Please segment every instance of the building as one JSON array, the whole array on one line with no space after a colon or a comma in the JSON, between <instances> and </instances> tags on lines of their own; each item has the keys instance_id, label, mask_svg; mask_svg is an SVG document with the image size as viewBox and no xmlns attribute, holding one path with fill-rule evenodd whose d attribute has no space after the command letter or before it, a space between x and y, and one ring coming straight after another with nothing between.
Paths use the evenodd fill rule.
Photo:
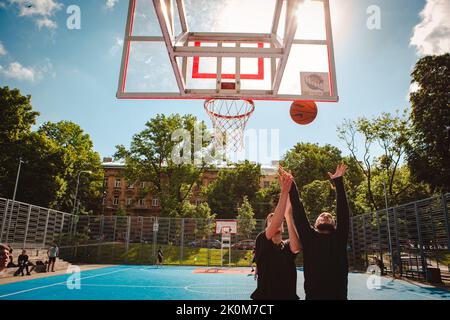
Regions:
<instances>
[{"instance_id":1,"label":"building","mask_svg":"<svg viewBox=\"0 0 450 320\"><path fill-rule=\"evenodd\" d=\"M124 177L124 171L125 167L124 163L117 162L113 162L111 158L104 158L103 165L105 179L104 182L104 194L102 208L102 214L107 215L116 215L121 211L133 216L154 216L160 214L160 204L159 199L148 191L148 182L129 182ZM270 183L277 179L277 173L276 162L271 166L262 166L262 175L260 183L261 188L269 187ZM202 177L202 186L207 186L218 177L218 171L225 168L220 166L219 168L205 172ZM202 202L202 201L198 189L193 192L194 196L190 203L197 204Z\"/></svg>"}]
</instances>

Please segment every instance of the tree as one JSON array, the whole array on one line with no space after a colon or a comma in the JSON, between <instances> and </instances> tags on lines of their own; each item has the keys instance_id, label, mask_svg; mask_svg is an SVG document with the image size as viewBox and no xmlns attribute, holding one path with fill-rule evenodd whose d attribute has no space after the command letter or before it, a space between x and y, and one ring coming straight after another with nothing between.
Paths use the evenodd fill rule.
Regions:
<instances>
[{"instance_id":1,"label":"tree","mask_svg":"<svg viewBox=\"0 0 450 320\"><path fill-rule=\"evenodd\" d=\"M7 87L2 87L0 93L0 197L12 198L20 158L23 162L17 191L16 200L31 203L42 206L48 206L55 202L62 182L57 178L58 168L62 161L62 155L55 144L44 136L31 130L39 113L32 110L31 96L23 96L18 89L11 90Z\"/></svg>"},{"instance_id":2,"label":"tree","mask_svg":"<svg viewBox=\"0 0 450 320\"><path fill-rule=\"evenodd\" d=\"M260 165L251 163L248 161L238 163L225 169L221 169L218 174L217 179L210 184L203 192L211 209L217 214L219 218L228 219L233 219L237 214L237 210L245 196L252 204L256 199L256 194L260 187L261 168Z\"/></svg>"},{"instance_id":3,"label":"tree","mask_svg":"<svg viewBox=\"0 0 450 320\"><path fill-rule=\"evenodd\" d=\"M378 205L374 198L372 187L372 177L374 168L381 168L385 173L386 182L388 191L391 197L395 196L393 189L394 182L401 160L403 159L410 137L409 123L405 114L401 115L397 114L393 116L389 113L383 113L376 117L369 119L362 117L355 120L345 120L342 126L338 128L338 134L340 139L344 141L354 161L366 178L368 197L368 201L372 209L378 210ZM382 151L382 155L374 156L374 144L378 144ZM358 148L359 140L364 147L361 157Z\"/></svg>"},{"instance_id":4,"label":"tree","mask_svg":"<svg viewBox=\"0 0 450 320\"><path fill-rule=\"evenodd\" d=\"M285 168L293 173L300 192L306 207L310 207L315 212L321 208L328 208L329 203L319 203L319 199L316 199L310 195L315 192L326 192L326 186L331 187L327 181L329 178L326 172L333 172L339 162L343 162L347 164L349 168L345 181L350 208L352 212L358 212L359 209L354 200L356 196L356 187L364 180L364 176L357 160L350 157L343 157L340 150L336 147L330 145L320 146L318 144L304 143L299 143L288 151L281 163ZM272 202L276 204L278 197L273 197ZM305 187L308 186L307 194L303 193ZM314 186L321 188L315 191L312 188ZM321 197L322 201L329 197ZM271 195L276 195L273 191Z\"/></svg>"},{"instance_id":5,"label":"tree","mask_svg":"<svg viewBox=\"0 0 450 320\"><path fill-rule=\"evenodd\" d=\"M265 219L269 213L273 212L278 202L281 190L278 181L273 181L268 187L258 190L255 203L253 205L255 208L255 216L259 219Z\"/></svg>"},{"instance_id":6,"label":"tree","mask_svg":"<svg viewBox=\"0 0 450 320\"><path fill-rule=\"evenodd\" d=\"M302 193L302 200L304 204L305 210L309 217L310 222L315 221L320 214L324 212L332 212L334 207L335 199L335 195L330 181L320 180L315 180L309 184L304 187Z\"/></svg>"},{"instance_id":7,"label":"tree","mask_svg":"<svg viewBox=\"0 0 450 320\"><path fill-rule=\"evenodd\" d=\"M207 238L211 234L213 233L214 228L214 224L213 222L216 216L216 215L212 213L207 203L202 203L196 206L186 201L183 205L181 213L181 217L186 218L194 219L195 226L194 230L194 234L203 239Z\"/></svg>"},{"instance_id":8,"label":"tree","mask_svg":"<svg viewBox=\"0 0 450 320\"><path fill-rule=\"evenodd\" d=\"M237 221L237 226L238 230L237 230L239 234L247 238L250 238L256 226L256 221L254 215L253 209L249 201L247 196L244 196L242 203L238 210Z\"/></svg>"},{"instance_id":9,"label":"tree","mask_svg":"<svg viewBox=\"0 0 450 320\"><path fill-rule=\"evenodd\" d=\"M75 191L79 173L82 171L91 171L91 174L81 174L77 200L81 202L80 211L85 212L91 210L97 210L100 208L104 175L99 154L93 150L93 144L89 135L85 133L79 125L69 121L61 121L57 123L48 122L44 124L38 129L38 133L44 135L58 147L62 155L63 160L58 169L57 179L62 182L61 188L58 193L57 201L54 206L57 209L70 212L73 208L74 204Z\"/></svg>"},{"instance_id":10,"label":"tree","mask_svg":"<svg viewBox=\"0 0 450 320\"><path fill-rule=\"evenodd\" d=\"M450 191L450 77L450 53L439 56L428 56L423 58L418 61L412 73L412 82L417 84L418 90L410 94L412 128L412 142L410 146L407 150L407 160L412 173L418 180L429 183L435 191Z\"/></svg>"},{"instance_id":11,"label":"tree","mask_svg":"<svg viewBox=\"0 0 450 320\"><path fill-rule=\"evenodd\" d=\"M316 180L328 179L327 173L335 169L337 164L342 160L341 151L337 148L328 144L324 146L319 146L318 144L306 143L298 143L290 150L289 150L280 163L285 169L292 172L300 192L303 187Z\"/></svg>"},{"instance_id":12,"label":"tree","mask_svg":"<svg viewBox=\"0 0 450 320\"><path fill-rule=\"evenodd\" d=\"M190 115L181 116L177 114L168 116L160 114L146 123L146 129L137 134L133 138L129 150L121 145L116 147L117 151L114 157L118 160L125 160L125 176L127 180L132 182L143 181L150 182L145 192L150 192L159 198L162 210L162 216L180 216L185 202L189 200L195 187L198 183L207 166L204 161L199 165L187 162L177 163L172 157L172 152L180 142L172 139L174 131L184 129L191 135L190 151L194 150L194 132L198 129L203 135L207 128L203 122L199 124L194 116ZM203 142L203 147L207 146L209 142Z\"/></svg>"}]
</instances>

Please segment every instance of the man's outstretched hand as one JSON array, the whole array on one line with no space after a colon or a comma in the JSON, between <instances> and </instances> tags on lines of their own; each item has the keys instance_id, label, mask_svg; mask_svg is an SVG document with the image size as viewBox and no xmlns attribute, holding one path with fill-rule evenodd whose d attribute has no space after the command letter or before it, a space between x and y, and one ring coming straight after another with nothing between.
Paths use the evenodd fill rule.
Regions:
<instances>
[{"instance_id":1,"label":"man's outstretched hand","mask_svg":"<svg viewBox=\"0 0 450 320\"><path fill-rule=\"evenodd\" d=\"M294 179L292 175L284 170L280 165L279 168L279 181L282 193L289 193L290 190Z\"/></svg>"},{"instance_id":2,"label":"man's outstretched hand","mask_svg":"<svg viewBox=\"0 0 450 320\"><path fill-rule=\"evenodd\" d=\"M344 164L342 163L338 165L336 169L336 172L333 174L329 172L328 173L329 176L331 180L336 179L342 177L343 177L348 167Z\"/></svg>"}]
</instances>

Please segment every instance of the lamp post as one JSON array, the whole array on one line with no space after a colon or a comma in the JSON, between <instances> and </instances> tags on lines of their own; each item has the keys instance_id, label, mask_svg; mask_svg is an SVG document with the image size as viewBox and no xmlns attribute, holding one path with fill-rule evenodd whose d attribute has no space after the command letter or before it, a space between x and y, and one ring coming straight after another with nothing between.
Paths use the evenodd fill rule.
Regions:
<instances>
[{"instance_id":1,"label":"lamp post","mask_svg":"<svg viewBox=\"0 0 450 320\"><path fill-rule=\"evenodd\" d=\"M387 220L388 237L389 247L390 256L391 256L390 261L393 277L395 277L394 263L393 259L394 259L392 247L391 232L390 227L389 216L387 191L386 186L386 182L384 178L383 179L383 183L385 199L386 216Z\"/></svg>"},{"instance_id":2,"label":"lamp post","mask_svg":"<svg viewBox=\"0 0 450 320\"><path fill-rule=\"evenodd\" d=\"M75 214L75 212L77 205L78 190L79 190L80 177L82 173L91 174L92 174L92 171L89 171L83 170L78 173L76 189L74 201L73 207L72 214Z\"/></svg>"}]
</instances>

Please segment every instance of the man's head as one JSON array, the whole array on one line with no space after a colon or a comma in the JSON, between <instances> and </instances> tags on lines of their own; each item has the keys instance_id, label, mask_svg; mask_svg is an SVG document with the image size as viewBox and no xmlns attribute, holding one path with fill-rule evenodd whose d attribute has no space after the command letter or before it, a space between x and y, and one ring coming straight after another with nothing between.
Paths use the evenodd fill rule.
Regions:
<instances>
[{"instance_id":1,"label":"man's head","mask_svg":"<svg viewBox=\"0 0 450 320\"><path fill-rule=\"evenodd\" d=\"M26 250L22 250L22 255L24 255L28 252Z\"/></svg>"},{"instance_id":2,"label":"man's head","mask_svg":"<svg viewBox=\"0 0 450 320\"><path fill-rule=\"evenodd\" d=\"M0 244L0 272L1 272L7 267L9 252L10 248L7 246L3 244Z\"/></svg>"},{"instance_id":3,"label":"man's head","mask_svg":"<svg viewBox=\"0 0 450 320\"><path fill-rule=\"evenodd\" d=\"M272 222L273 217L274 215L274 213L271 213L267 216L266 221L266 228L269 227ZM280 227L275 235L281 234L280 235L284 232L284 228L282 223L281 227Z\"/></svg>"},{"instance_id":4,"label":"man's head","mask_svg":"<svg viewBox=\"0 0 450 320\"><path fill-rule=\"evenodd\" d=\"M316 219L315 226L314 226L317 231L321 233L331 233L335 231L336 227L336 223L333 217L330 213L325 212L325 213L320 214L318 218Z\"/></svg>"}]
</instances>

